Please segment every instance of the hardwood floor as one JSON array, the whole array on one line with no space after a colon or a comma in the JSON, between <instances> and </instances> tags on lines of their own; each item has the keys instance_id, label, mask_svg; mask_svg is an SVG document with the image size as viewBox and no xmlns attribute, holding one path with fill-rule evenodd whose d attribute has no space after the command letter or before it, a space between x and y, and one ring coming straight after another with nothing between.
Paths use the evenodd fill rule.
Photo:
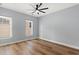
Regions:
<instances>
[{"instance_id":1,"label":"hardwood floor","mask_svg":"<svg viewBox=\"0 0 79 59\"><path fill-rule=\"evenodd\" d=\"M35 40L30 40L22 42L9 45L0 47L0 55L79 55L79 50L74 49L61 45L59 45L55 43L53 43L39 39L33 39Z\"/></svg>"}]
</instances>

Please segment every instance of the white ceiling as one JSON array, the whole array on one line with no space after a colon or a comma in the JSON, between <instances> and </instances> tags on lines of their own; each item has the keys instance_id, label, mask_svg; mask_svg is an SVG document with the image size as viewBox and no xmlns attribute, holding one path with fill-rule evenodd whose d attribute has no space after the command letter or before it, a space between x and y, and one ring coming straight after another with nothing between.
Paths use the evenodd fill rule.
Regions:
<instances>
[{"instance_id":1,"label":"white ceiling","mask_svg":"<svg viewBox=\"0 0 79 59\"><path fill-rule=\"evenodd\" d=\"M48 7L49 9L44 11L47 12L45 14L41 13L38 15L35 13L34 15L32 14L32 10L34 10L32 6L30 5L35 5L35 3L2 3L1 7L7 8L12 10L26 14L28 14L34 16L38 17L41 16L46 15L50 13L55 13L53 12L59 11L63 9L64 9L77 5L77 3L45 3L39 8Z\"/></svg>"}]
</instances>

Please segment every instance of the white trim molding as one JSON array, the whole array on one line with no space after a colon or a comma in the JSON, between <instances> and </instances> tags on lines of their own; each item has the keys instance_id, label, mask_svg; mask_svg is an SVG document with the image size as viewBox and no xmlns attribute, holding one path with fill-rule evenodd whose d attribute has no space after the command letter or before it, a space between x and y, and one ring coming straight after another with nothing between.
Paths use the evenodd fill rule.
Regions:
<instances>
[{"instance_id":1,"label":"white trim molding","mask_svg":"<svg viewBox=\"0 0 79 59\"><path fill-rule=\"evenodd\" d=\"M25 29L26 27L25 32L26 32L25 35L28 36L33 36L33 21L27 20L25 20ZM29 32L29 30L30 30L30 31Z\"/></svg>"},{"instance_id":2,"label":"white trim molding","mask_svg":"<svg viewBox=\"0 0 79 59\"><path fill-rule=\"evenodd\" d=\"M71 48L78 49L79 51L79 47L72 45L71 45L64 43L52 40L49 40L43 37L38 37L43 40L44 40L55 43L66 46Z\"/></svg>"},{"instance_id":3,"label":"white trim molding","mask_svg":"<svg viewBox=\"0 0 79 59\"><path fill-rule=\"evenodd\" d=\"M1 18L2 18L10 21L9 25L10 23L10 33L9 37L4 37L0 38L1 39L7 39L12 37L12 18L11 17L1 16L0 17Z\"/></svg>"},{"instance_id":4,"label":"white trim molding","mask_svg":"<svg viewBox=\"0 0 79 59\"><path fill-rule=\"evenodd\" d=\"M3 46L9 45L22 42L25 41L27 41L32 40L38 38L36 37L32 38L30 38L22 40L18 40L14 42L12 42L0 44L0 47Z\"/></svg>"}]
</instances>

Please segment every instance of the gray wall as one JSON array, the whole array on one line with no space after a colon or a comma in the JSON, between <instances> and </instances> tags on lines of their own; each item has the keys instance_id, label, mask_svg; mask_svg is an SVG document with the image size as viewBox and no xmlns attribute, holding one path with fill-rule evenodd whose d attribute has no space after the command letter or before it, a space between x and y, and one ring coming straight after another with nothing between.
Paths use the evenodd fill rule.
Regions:
<instances>
[{"instance_id":1,"label":"gray wall","mask_svg":"<svg viewBox=\"0 0 79 59\"><path fill-rule=\"evenodd\" d=\"M63 11L60 11L50 14L47 15L39 18L40 19L39 23L40 21L39 25L40 24L39 26L40 28L39 32L41 37L43 37L49 40L55 41L63 43L74 46L79 47L79 5L76 5L76 6L62 10Z\"/></svg>"},{"instance_id":2,"label":"gray wall","mask_svg":"<svg viewBox=\"0 0 79 59\"><path fill-rule=\"evenodd\" d=\"M12 31L13 37L9 39L0 39L0 44L4 44L14 42L21 40L30 39L31 38L38 37L39 33L39 26L38 28L39 24L39 20L38 22L37 18L27 15L17 12L4 8L0 7L0 16L12 17ZM24 21L28 16L29 20L32 20L33 22L33 28L34 26L33 31L33 36L28 37L28 36L25 35L25 30L24 32L25 26L24 28L25 24L24 26Z\"/></svg>"}]
</instances>

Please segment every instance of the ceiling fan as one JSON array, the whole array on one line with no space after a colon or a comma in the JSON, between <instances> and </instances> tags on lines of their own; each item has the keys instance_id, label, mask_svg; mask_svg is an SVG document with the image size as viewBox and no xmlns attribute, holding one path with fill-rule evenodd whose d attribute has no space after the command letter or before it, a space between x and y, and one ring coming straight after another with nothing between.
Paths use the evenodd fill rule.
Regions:
<instances>
[{"instance_id":1,"label":"ceiling fan","mask_svg":"<svg viewBox=\"0 0 79 59\"><path fill-rule=\"evenodd\" d=\"M39 16L39 12L43 13L47 13L43 10L47 10L48 8L49 7L44 8L40 8L43 4L44 3L39 3L34 6L32 4L32 6L34 9L35 10L31 13L36 13L34 12L38 11L37 13Z\"/></svg>"}]
</instances>

